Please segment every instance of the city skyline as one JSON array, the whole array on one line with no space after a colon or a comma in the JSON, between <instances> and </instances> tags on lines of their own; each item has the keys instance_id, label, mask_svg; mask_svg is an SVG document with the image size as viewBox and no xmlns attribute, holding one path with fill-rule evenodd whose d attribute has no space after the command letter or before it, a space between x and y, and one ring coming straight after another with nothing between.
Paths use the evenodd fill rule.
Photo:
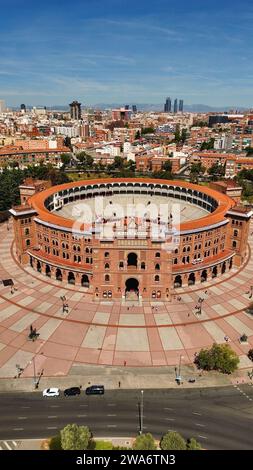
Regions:
<instances>
[{"instance_id":1,"label":"city skyline","mask_svg":"<svg viewBox=\"0 0 253 470\"><path fill-rule=\"evenodd\" d=\"M202 3L198 0L193 1L190 6L185 0L176 6L170 1L159 0L154 11L152 3L141 0L137 5L131 0L127 4L122 1L109 0L103 4L99 2L75 1L70 10L65 8L67 2L45 1L43 11L31 1L12 0L8 3L4 0L1 8L2 26L0 34L0 80L1 98L5 100L8 106L18 106L22 102L34 105L41 103L46 105L67 103L75 97L87 105L98 102L137 102L162 103L167 95L181 96L185 103L204 103L211 106L234 106L251 107L253 100L251 81L253 70L250 58L250 42L252 35L251 20L253 16L252 4L247 0L240 3L215 0L203 10ZM11 5L13 14L8 14Z\"/></svg>"}]
</instances>

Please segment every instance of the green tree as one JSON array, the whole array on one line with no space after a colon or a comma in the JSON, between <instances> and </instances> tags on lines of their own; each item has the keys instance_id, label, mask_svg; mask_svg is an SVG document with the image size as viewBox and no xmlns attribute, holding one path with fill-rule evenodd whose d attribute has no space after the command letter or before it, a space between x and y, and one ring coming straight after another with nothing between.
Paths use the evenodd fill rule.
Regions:
<instances>
[{"instance_id":1,"label":"green tree","mask_svg":"<svg viewBox=\"0 0 253 470\"><path fill-rule=\"evenodd\" d=\"M135 135L135 140L139 140L141 138L141 134L139 130L138 130Z\"/></svg>"},{"instance_id":2,"label":"green tree","mask_svg":"<svg viewBox=\"0 0 253 470\"><path fill-rule=\"evenodd\" d=\"M141 132L142 135L149 134L153 134L155 131L156 130L152 127L145 127L147 128L143 128Z\"/></svg>"},{"instance_id":3,"label":"green tree","mask_svg":"<svg viewBox=\"0 0 253 470\"><path fill-rule=\"evenodd\" d=\"M167 172L170 172L171 174L172 170L172 165L171 161L167 160L169 161L164 162L162 166L162 169Z\"/></svg>"},{"instance_id":4,"label":"green tree","mask_svg":"<svg viewBox=\"0 0 253 470\"><path fill-rule=\"evenodd\" d=\"M186 450L186 442L182 436L179 433L175 432L167 432L162 438L160 444L161 449L164 450Z\"/></svg>"},{"instance_id":5,"label":"green tree","mask_svg":"<svg viewBox=\"0 0 253 470\"><path fill-rule=\"evenodd\" d=\"M184 144L186 142L188 135L187 129L183 128L181 134L181 142Z\"/></svg>"},{"instance_id":6,"label":"green tree","mask_svg":"<svg viewBox=\"0 0 253 470\"><path fill-rule=\"evenodd\" d=\"M73 150L71 142L71 138L67 136L66 136L64 140L64 145L65 147L69 147L71 150L71 151Z\"/></svg>"},{"instance_id":7,"label":"green tree","mask_svg":"<svg viewBox=\"0 0 253 470\"><path fill-rule=\"evenodd\" d=\"M60 155L61 161L62 162L64 166L69 165L69 164L71 160L71 158L70 154L64 153Z\"/></svg>"},{"instance_id":8,"label":"green tree","mask_svg":"<svg viewBox=\"0 0 253 470\"><path fill-rule=\"evenodd\" d=\"M213 181L218 179L224 176L225 174L225 165L222 164L217 162L208 169L208 173L212 178Z\"/></svg>"},{"instance_id":9,"label":"green tree","mask_svg":"<svg viewBox=\"0 0 253 470\"><path fill-rule=\"evenodd\" d=\"M191 438L187 440L187 450L202 450L202 448L199 442L197 442L195 438Z\"/></svg>"},{"instance_id":10,"label":"green tree","mask_svg":"<svg viewBox=\"0 0 253 470\"><path fill-rule=\"evenodd\" d=\"M229 374L233 372L238 368L239 360L237 355L231 348L228 344L219 344L214 343L210 349L201 349L195 360L195 362L199 368L206 370L216 370L225 373Z\"/></svg>"},{"instance_id":11,"label":"green tree","mask_svg":"<svg viewBox=\"0 0 253 470\"><path fill-rule=\"evenodd\" d=\"M206 169L205 168L201 163L195 163L191 165L190 175L190 179L192 183L193 182L197 183L200 175L201 173L202 175L204 174Z\"/></svg>"},{"instance_id":12,"label":"green tree","mask_svg":"<svg viewBox=\"0 0 253 470\"><path fill-rule=\"evenodd\" d=\"M84 169L91 169L93 167L94 161L93 157L85 152L81 152L77 154L77 158L81 164Z\"/></svg>"},{"instance_id":13,"label":"green tree","mask_svg":"<svg viewBox=\"0 0 253 470\"><path fill-rule=\"evenodd\" d=\"M253 153L253 147L249 146L248 147L247 146L245 150L247 151L247 156L251 156Z\"/></svg>"},{"instance_id":14,"label":"green tree","mask_svg":"<svg viewBox=\"0 0 253 470\"><path fill-rule=\"evenodd\" d=\"M70 424L60 431L61 439L61 445L63 450L84 450L88 448L89 443L91 436L89 429L85 426L79 426L75 424Z\"/></svg>"},{"instance_id":15,"label":"green tree","mask_svg":"<svg viewBox=\"0 0 253 470\"><path fill-rule=\"evenodd\" d=\"M214 148L214 142L215 140L216 139L212 138L208 141L206 141L201 144L200 149L201 150L210 150Z\"/></svg>"},{"instance_id":16,"label":"green tree","mask_svg":"<svg viewBox=\"0 0 253 470\"><path fill-rule=\"evenodd\" d=\"M137 436L134 442L133 447L134 450L156 450L157 447L156 446L155 441L153 437L150 433L146 433L148 434L142 434Z\"/></svg>"},{"instance_id":17,"label":"green tree","mask_svg":"<svg viewBox=\"0 0 253 470\"><path fill-rule=\"evenodd\" d=\"M176 126L174 137L174 141L177 143L179 143L181 140L180 127L178 123Z\"/></svg>"}]
</instances>

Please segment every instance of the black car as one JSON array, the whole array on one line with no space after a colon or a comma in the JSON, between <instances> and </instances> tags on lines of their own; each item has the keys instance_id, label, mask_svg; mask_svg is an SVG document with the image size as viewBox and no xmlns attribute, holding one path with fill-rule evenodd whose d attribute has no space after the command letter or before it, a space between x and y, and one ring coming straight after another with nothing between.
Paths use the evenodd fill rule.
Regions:
<instances>
[{"instance_id":1,"label":"black car","mask_svg":"<svg viewBox=\"0 0 253 470\"><path fill-rule=\"evenodd\" d=\"M80 387L72 387L70 388L69 388L65 390L64 391L64 396L69 396L80 395L81 392Z\"/></svg>"},{"instance_id":2,"label":"black car","mask_svg":"<svg viewBox=\"0 0 253 470\"><path fill-rule=\"evenodd\" d=\"M104 386L102 385L93 385L87 388L86 389L86 394L89 395L98 394L102 394L100 395L104 394Z\"/></svg>"}]
</instances>

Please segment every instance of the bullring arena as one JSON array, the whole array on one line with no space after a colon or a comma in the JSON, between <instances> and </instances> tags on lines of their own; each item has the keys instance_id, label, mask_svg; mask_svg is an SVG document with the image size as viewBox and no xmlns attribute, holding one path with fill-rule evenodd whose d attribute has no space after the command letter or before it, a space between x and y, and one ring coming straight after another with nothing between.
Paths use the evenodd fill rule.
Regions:
<instances>
[{"instance_id":1,"label":"bullring arena","mask_svg":"<svg viewBox=\"0 0 253 470\"><path fill-rule=\"evenodd\" d=\"M240 357L240 368L251 366L246 353L253 344L253 322L250 314L246 311L250 301L253 266L251 258L250 211L237 205L233 199L209 188L179 181L136 179L86 180L49 188L45 182L26 181L21 187L21 205L11 210L13 222L1 225L1 280L12 279L14 286L0 284L0 346L1 350L0 377L13 377L17 363L23 368L22 377L33 376L32 360L36 357L37 370L43 370L45 376L65 376L82 364L96 364L112 366L161 366L176 365L182 356L185 364L192 363L196 352L213 344L228 341ZM40 336L34 343L28 339L31 324ZM244 332L248 337L248 344L239 343L239 338ZM132 209L138 205L142 208L139 213ZM90 208L94 218L87 217Z\"/></svg>"}]
</instances>

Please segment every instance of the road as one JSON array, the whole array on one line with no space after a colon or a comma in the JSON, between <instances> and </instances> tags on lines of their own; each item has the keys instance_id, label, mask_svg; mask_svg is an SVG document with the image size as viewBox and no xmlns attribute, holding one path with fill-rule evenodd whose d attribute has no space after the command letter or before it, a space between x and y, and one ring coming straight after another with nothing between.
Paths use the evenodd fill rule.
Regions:
<instances>
[{"instance_id":1,"label":"road","mask_svg":"<svg viewBox=\"0 0 253 470\"><path fill-rule=\"evenodd\" d=\"M185 390L180 388L168 390L144 390L143 397L143 432L151 432L157 439L169 430L179 431L185 438L194 437L207 449L253 449L253 386L244 384L237 387L229 387ZM72 423L87 425L96 437L128 437L135 436L140 428L140 402L141 392L128 390L105 391L105 396L86 396L84 392L79 396L69 397L43 398L41 392L27 393L14 392L0 394L0 440L35 438L44 438L55 434L67 424Z\"/></svg>"}]
</instances>

